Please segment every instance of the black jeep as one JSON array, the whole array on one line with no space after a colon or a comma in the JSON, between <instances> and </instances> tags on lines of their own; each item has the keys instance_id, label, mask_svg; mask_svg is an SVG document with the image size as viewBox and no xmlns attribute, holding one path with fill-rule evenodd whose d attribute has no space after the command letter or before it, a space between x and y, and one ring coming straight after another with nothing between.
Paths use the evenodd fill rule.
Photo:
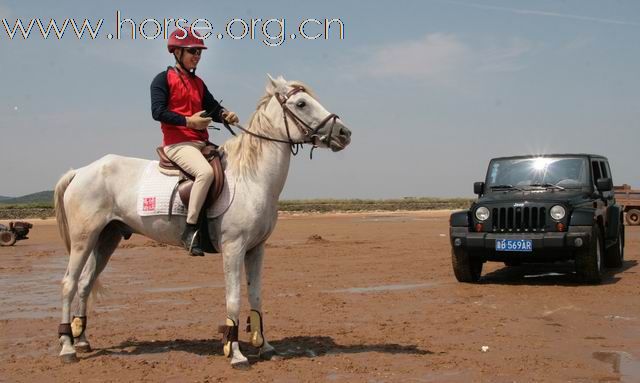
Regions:
<instances>
[{"instance_id":1,"label":"black jeep","mask_svg":"<svg viewBox=\"0 0 640 383\"><path fill-rule=\"evenodd\" d=\"M554 262L561 260L574 260L576 273L580 280L587 283L598 283L602 281L603 267L622 267L624 251L624 230L622 209L615 201L610 168L607 159L603 156L583 154L563 154L559 155L523 156L496 158L490 161L485 182L474 182L474 192L479 197L467 211L454 212L450 218L450 234L453 269L458 282L476 282L480 279L483 263L487 261L504 262L508 267L524 263Z\"/></svg>"}]
</instances>

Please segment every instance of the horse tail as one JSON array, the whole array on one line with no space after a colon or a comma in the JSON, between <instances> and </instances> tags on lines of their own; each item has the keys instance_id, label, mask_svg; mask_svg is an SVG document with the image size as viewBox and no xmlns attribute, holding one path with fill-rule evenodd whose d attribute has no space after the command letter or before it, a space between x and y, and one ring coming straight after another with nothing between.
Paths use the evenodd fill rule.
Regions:
<instances>
[{"instance_id":1,"label":"horse tail","mask_svg":"<svg viewBox=\"0 0 640 383\"><path fill-rule=\"evenodd\" d=\"M71 247L68 227L68 223L64 205L64 194L66 190L76 174L76 170L72 169L63 175L55 186L54 197L54 207L58 228L60 235L64 242L68 253L70 253L70 247Z\"/></svg>"},{"instance_id":2,"label":"horse tail","mask_svg":"<svg viewBox=\"0 0 640 383\"><path fill-rule=\"evenodd\" d=\"M99 277L97 277L93 284L89 298L87 304L87 310L92 311L94 304L102 297L107 295L108 291L107 287L101 283Z\"/></svg>"}]
</instances>

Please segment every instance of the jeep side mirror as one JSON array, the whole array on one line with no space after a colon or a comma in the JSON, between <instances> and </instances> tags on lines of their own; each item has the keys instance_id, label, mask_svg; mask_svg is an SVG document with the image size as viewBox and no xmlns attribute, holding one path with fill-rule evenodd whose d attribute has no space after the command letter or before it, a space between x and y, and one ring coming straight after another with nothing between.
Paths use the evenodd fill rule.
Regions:
<instances>
[{"instance_id":1,"label":"jeep side mirror","mask_svg":"<svg viewBox=\"0 0 640 383\"><path fill-rule=\"evenodd\" d=\"M601 178L597 180L596 184L598 191L603 192L607 192L613 190L613 183L611 178Z\"/></svg>"},{"instance_id":2,"label":"jeep side mirror","mask_svg":"<svg viewBox=\"0 0 640 383\"><path fill-rule=\"evenodd\" d=\"M482 195L484 191L485 183L483 182L475 182L474 185L474 194L478 195L478 196Z\"/></svg>"}]
</instances>

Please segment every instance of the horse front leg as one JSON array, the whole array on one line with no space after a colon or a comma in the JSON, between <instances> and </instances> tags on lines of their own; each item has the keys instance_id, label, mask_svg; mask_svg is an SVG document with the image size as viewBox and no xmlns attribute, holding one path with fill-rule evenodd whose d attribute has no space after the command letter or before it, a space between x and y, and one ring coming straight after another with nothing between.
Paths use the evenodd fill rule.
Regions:
<instances>
[{"instance_id":1,"label":"horse front leg","mask_svg":"<svg viewBox=\"0 0 640 383\"><path fill-rule=\"evenodd\" d=\"M262 282L261 278L262 264L264 253L264 242L247 253L245 260L245 266L247 285L248 297L251 309L250 315L247 321L247 329L250 333L250 337L252 345L259 348L259 355L261 359L270 360L276 357L276 351L267 341L264 335L264 326L262 308L261 288Z\"/></svg>"},{"instance_id":2,"label":"horse front leg","mask_svg":"<svg viewBox=\"0 0 640 383\"><path fill-rule=\"evenodd\" d=\"M222 338L224 354L231 359L231 364L233 368L242 369L249 369L250 365L247 358L241 352L239 346L238 338L240 303L241 283L241 272L243 265L245 254L245 247L238 242L223 244L222 248L225 278L226 292L226 300L227 316L225 325L220 327L220 332L224 333Z\"/></svg>"}]
</instances>

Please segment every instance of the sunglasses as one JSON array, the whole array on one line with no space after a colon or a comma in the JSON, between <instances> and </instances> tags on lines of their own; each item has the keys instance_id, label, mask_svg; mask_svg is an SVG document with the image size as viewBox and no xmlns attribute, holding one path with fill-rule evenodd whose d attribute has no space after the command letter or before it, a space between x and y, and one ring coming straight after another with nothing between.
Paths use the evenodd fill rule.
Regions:
<instances>
[{"instance_id":1,"label":"sunglasses","mask_svg":"<svg viewBox=\"0 0 640 383\"><path fill-rule=\"evenodd\" d=\"M202 51L202 49L200 48L186 48L185 51L192 55L200 56Z\"/></svg>"}]
</instances>

